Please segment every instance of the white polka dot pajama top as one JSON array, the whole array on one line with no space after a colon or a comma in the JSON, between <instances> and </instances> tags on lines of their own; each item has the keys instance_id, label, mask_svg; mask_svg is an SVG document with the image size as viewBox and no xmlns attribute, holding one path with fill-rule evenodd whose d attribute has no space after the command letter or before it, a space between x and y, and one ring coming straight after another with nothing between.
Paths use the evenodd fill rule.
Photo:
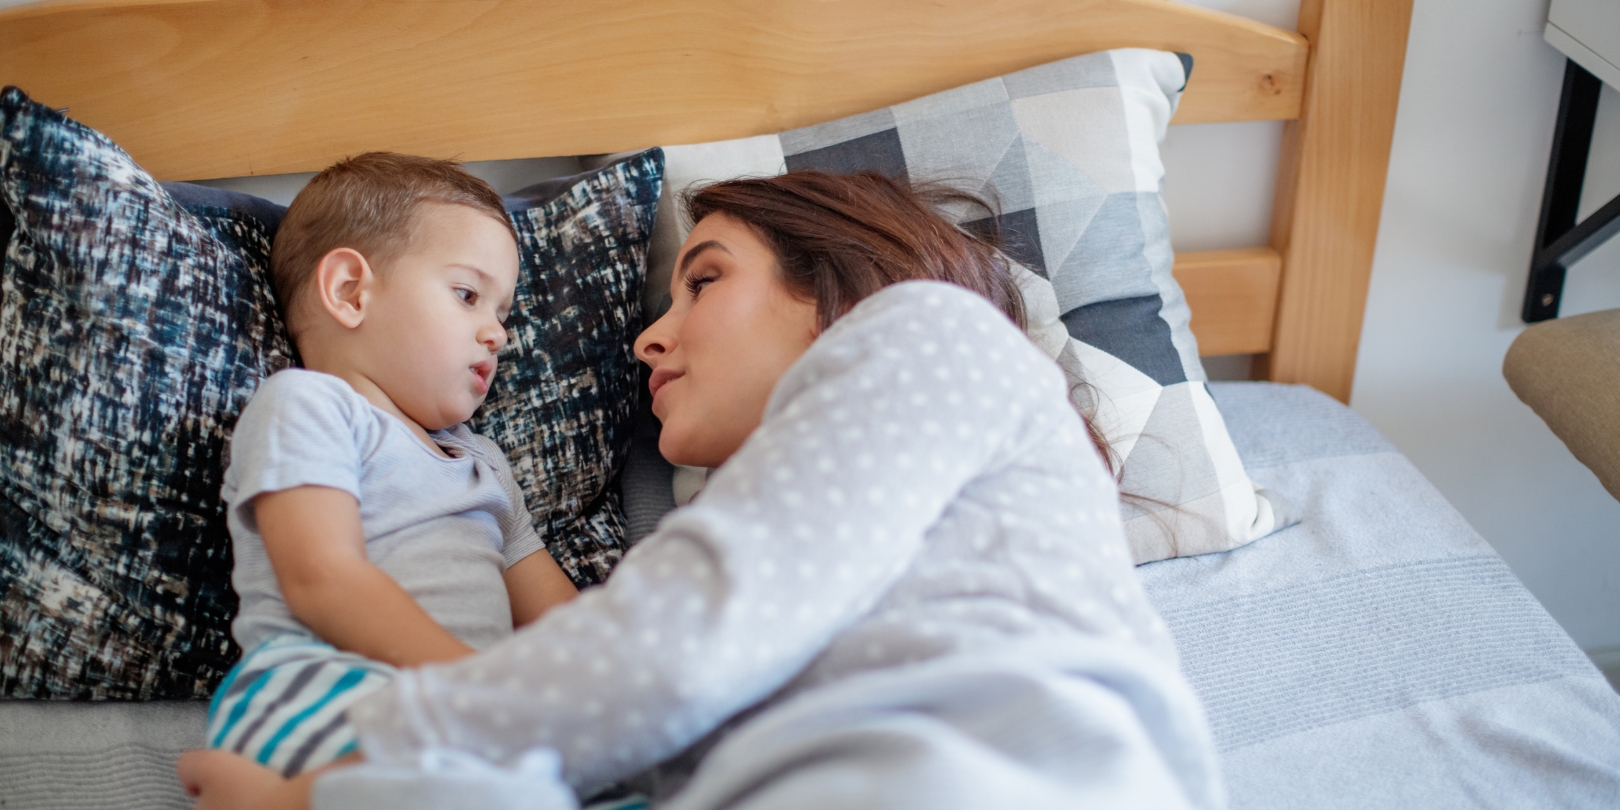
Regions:
<instances>
[{"instance_id":1,"label":"white polka dot pajama top","mask_svg":"<svg viewBox=\"0 0 1620 810\"><path fill-rule=\"evenodd\" d=\"M538 746L560 752L564 779L583 795L675 757L701 741L701 762L683 789L658 799L676 807L1076 806L1076 801L1158 806L1219 807L1222 793L1204 717L1179 670L1174 645L1135 576L1121 527L1116 488L1071 406L1062 373L1006 317L973 293L937 282L907 282L874 294L827 330L775 386L761 426L687 507L676 510L624 558L609 580L471 659L410 671L351 710L368 760L406 763L425 748L449 746L503 764Z\"/></svg>"}]
</instances>

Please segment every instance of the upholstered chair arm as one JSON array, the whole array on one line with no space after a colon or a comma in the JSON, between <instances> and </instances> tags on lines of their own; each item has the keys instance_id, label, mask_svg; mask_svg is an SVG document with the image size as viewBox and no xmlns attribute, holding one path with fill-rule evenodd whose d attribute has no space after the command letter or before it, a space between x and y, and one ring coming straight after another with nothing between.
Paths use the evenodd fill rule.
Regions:
<instances>
[{"instance_id":1,"label":"upholstered chair arm","mask_svg":"<svg viewBox=\"0 0 1620 810\"><path fill-rule=\"evenodd\" d=\"M1526 329L1512 344L1504 360L1503 373L1514 393L1540 416L1578 459L1595 473L1610 494L1620 500L1620 308L1544 322Z\"/></svg>"}]
</instances>

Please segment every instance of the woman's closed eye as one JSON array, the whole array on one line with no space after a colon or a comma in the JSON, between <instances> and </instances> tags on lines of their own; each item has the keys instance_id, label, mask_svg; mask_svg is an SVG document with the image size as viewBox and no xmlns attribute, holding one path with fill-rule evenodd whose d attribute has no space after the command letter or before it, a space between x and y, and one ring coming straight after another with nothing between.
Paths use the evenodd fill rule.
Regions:
<instances>
[{"instance_id":1,"label":"woman's closed eye","mask_svg":"<svg viewBox=\"0 0 1620 810\"><path fill-rule=\"evenodd\" d=\"M687 277L685 282L688 291L691 296L696 297L704 287L718 279L717 276L713 274L698 275L694 274Z\"/></svg>"}]
</instances>

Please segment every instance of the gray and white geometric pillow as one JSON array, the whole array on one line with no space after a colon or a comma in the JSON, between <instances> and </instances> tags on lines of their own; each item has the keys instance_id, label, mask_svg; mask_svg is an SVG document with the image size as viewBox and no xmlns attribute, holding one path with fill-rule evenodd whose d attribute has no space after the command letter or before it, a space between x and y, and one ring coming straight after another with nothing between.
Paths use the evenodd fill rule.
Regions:
<instances>
[{"instance_id":1,"label":"gray and white geometric pillow","mask_svg":"<svg viewBox=\"0 0 1620 810\"><path fill-rule=\"evenodd\" d=\"M689 228L677 195L694 184L742 176L770 176L803 167L835 171L876 170L895 177L942 182L998 201L1004 252L1027 270L1021 272L1032 336L1063 367L1086 400L1083 409L1111 442L1122 487L1127 534L1137 563L1232 549L1291 523L1291 508L1279 497L1252 484L1206 387L1184 295L1171 274L1173 258L1161 188L1165 173L1157 151L1191 68L1191 57L1162 51L1123 49L1070 58L832 122L769 136L666 148L666 187L649 264L647 311L661 311L675 254ZM971 230L977 224L957 210L958 223ZM684 490L691 490L693 472L681 473Z\"/></svg>"}]
</instances>

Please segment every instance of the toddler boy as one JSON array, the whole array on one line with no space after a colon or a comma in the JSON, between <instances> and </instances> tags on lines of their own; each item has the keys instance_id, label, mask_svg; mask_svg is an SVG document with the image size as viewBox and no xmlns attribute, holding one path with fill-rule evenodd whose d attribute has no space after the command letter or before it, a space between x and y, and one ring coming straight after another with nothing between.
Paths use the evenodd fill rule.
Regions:
<instances>
[{"instance_id":1,"label":"toddler boy","mask_svg":"<svg viewBox=\"0 0 1620 810\"><path fill-rule=\"evenodd\" d=\"M263 383L239 417L222 489L235 556L233 584L242 601L232 630L245 655L220 686L210 707L208 746L237 752L290 776L343 757L358 745L345 713L349 705L387 682L396 668L457 659L494 643L576 593L544 548L500 448L462 425L483 401L493 378L518 273L517 240L498 193L451 162L387 153L369 153L339 162L314 178L287 210L272 249L272 283L305 367L276 373Z\"/></svg>"}]
</instances>

